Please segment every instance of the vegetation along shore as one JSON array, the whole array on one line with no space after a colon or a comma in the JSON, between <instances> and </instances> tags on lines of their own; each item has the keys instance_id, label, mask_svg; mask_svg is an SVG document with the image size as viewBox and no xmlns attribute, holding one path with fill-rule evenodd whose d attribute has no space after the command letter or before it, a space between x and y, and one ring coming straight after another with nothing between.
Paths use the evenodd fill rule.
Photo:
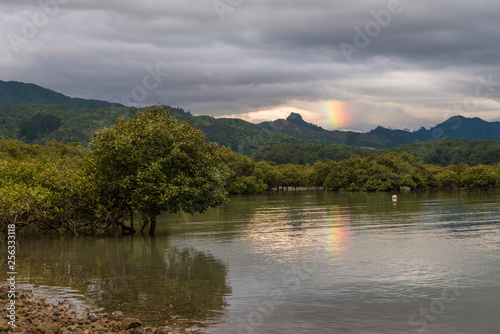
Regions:
<instances>
[{"instance_id":1,"label":"vegetation along shore","mask_svg":"<svg viewBox=\"0 0 500 334\"><path fill-rule=\"evenodd\" d=\"M273 189L287 190L305 187L323 189L327 191L396 191L402 188L414 190L451 189L486 190L500 188L500 163L470 165L461 163L442 166L425 162L421 157L404 152L379 152L366 156L355 154L339 161L329 160L318 161L313 164L280 164L270 161L256 161L227 147L207 142L203 133L190 123L180 121L160 106L138 110L132 119L122 120L116 125L103 128L92 135L91 149L78 143L63 144L52 140L42 145L28 145L15 140L0 140L0 220L3 233L9 224L15 224L18 231L27 230L60 234L90 232L95 234L143 231L149 226L150 235L155 233L156 216L163 211L196 213L221 204L228 199L227 194L246 194L259 193ZM454 141L445 140L436 144L442 147L453 145ZM420 148L425 144L412 144Z\"/></svg>"}]
</instances>

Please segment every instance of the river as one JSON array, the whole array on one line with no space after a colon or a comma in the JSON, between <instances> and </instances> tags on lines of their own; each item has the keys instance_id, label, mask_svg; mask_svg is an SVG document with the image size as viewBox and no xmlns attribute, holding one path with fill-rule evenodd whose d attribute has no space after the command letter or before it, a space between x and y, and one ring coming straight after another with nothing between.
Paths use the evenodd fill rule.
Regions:
<instances>
[{"instance_id":1,"label":"river","mask_svg":"<svg viewBox=\"0 0 500 334\"><path fill-rule=\"evenodd\" d=\"M18 280L27 285L39 284L39 289L53 289L62 299L68 298L138 317L151 325L178 324L205 328L211 333L500 333L500 192L416 192L400 193L395 204L388 193L341 193L304 191L233 197L229 203L201 215L165 214L158 218L157 238L142 237L100 238L93 237L21 239L17 256ZM3 246L1 266L6 273L6 250Z\"/></svg>"}]
</instances>

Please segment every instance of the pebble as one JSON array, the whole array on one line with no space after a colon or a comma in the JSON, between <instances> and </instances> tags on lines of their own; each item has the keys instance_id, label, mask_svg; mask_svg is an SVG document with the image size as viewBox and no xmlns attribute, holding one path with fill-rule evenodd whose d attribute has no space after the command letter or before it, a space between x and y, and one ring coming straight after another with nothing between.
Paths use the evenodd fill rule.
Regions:
<instances>
[{"instance_id":1,"label":"pebble","mask_svg":"<svg viewBox=\"0 0 500 334\"><path fill-rule=\"evenodd\" d=\"M206 328L199 327L177 328L168 326L158 327L152 327L144 325L139 319L130 317L125 317L119 322L109 319L107 313L103 312L103 308L97 309L90 309L88 308L83 311L77 311L76 307L67 301L50 304L43 298L33 298L32 290L16 290L16 326L10 326L7 320L7 310L6 305L11 302L6 293L9 289L9 285L0 286L0 332L4 333L49 334L73 334L77 333L88 334L93 333L148 334L158 334L199 333ZM110 315L117 316L123 316L122 311L115 311Z\"/></svg>"}]
</instances>

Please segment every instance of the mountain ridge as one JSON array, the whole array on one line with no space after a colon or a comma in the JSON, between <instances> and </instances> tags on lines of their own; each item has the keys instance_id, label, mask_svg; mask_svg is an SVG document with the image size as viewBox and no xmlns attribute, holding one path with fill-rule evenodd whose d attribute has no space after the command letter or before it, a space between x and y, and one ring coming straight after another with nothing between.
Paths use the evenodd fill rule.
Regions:
<instances>
[{"instance_id":1,"label":"mountain ridge","mask_svg":"<svg viewBox=\"0 0 500 334\"><path fill-rule=\"evenodd\" d=\"M332 144L381 149L419 142L437 141L447 137L465 140L500 140L500 122L489 122L476 117L454 116L428 129L423 128L413 131L390 129L380 126L368 132L326 130L319 126L305 121L299 113L291 113L287 118L255 124L236 118L215 118L208 116L195 116L179 107L174 108L165 105L182 121L190 121L205 132L207 140L216 142L221 145L227 146L240 153L246 154L265 146L287 143L306 144ZM103 101L72 98L34 84L0 80L0 138L11 138L30 142L23 133L30 132L31 143L52 138L63 141L70 140L60 134L62 130L73 133L71 138L75 138L88 145L89 133L101 126L108 126L117 121L110 118L122 116L131 117L136 109L119 104ZM39 119L51 124L45 128L34 128ZM59 131L59 135L54 135L51 131ZM60 122L53 117L60 117ZM42 116L35 116L38 112Z\"/></svg>"},{"instance_id":2,"label":"mountain ridge","mask_svg":"<svg viewBox=\"0 0 500 334\"><path fill-rule=\"evenodd\" d=\"M0 106L20 104L54 105L66 105L77 108L95 109L111 107L125 107L125 106L117 103L113 103L105 101L91 99L73 98L35 84L15 81L4 81L0 80Z\"/></svg>"}]
</instances>

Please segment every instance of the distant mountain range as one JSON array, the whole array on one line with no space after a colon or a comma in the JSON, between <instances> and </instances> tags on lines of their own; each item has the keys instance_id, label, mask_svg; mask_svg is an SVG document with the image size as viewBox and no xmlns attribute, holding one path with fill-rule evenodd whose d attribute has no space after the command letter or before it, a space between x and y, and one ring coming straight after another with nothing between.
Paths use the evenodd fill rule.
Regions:
<instances>
[{"instance_id":1,"label":"distant mountain range","mask_svg":"<svg viewBox=\"0 0 500 334\"><path fill-rule=\"evenodd\" d=\"M314 144L334 144L373 148L387 148L415 142L439 140L447 137L468 140L484 139L489 140L500 140L500 122L488 122L478 118L470 118L455 116L429 129L422 128L417 131L396 130L385 128L380 126L366 133L350 131L326 130L316 125L304 121L300 114L294 113L283 119L255 124L239 119L222 118L216 119L209 116L194 116L180 108L170 108L179 119L192 122L205 132L207 139L229 147L238 152L247 154L266 146L285 143ZM78 141L88 145L89 133L101 127L114 124L119 117L132 117L136 109L104 101L73 98L33 84L0 81L0 138L10 138L32 143L55 139L63 142Z\"/></svg>"},{"instance_id":2,"label":"distant mountain range","mask_svg":"<svg viewBox=\"0 0 500 334\"><path fill-rule=\"evenodd\" d=\"M234 150L246 154L261 147L281 143L294 143L333 144L380 149L418 142L438 141L447 137L463 140L500 140L500 122L488 122L478 118L468 118L460 116L455 116L429 129L422 128L417 131L398 130L385 128L380 126L366 133L350 131L326 130L316 125L304 121L300 114L293 113L285 119L280 119L273 121L254 124L238 119L215 119L208 116L197 116L187 115L181 110L175 108L174 112L179 118L191 121L207 134L208 139L230 147Z\"/></svg>"}]
</instances>

